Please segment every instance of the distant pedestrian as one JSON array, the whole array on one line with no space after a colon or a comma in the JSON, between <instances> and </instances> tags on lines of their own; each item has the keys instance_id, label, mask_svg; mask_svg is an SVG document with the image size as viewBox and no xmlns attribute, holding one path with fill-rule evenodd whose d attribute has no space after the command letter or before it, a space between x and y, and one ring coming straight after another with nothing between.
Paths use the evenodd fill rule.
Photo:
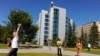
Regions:
<instances>
[{"instance_id":1,"label":"distant pedestrian","mask_svg":"<svg viewBox=\"0 0 100 56\"><path fill-rule=\"evenodd\" d=\"M48 46L51 51L51 41L52 40L48 39Z\"/></svg>"},{"instance_id":2,"label":"distant pedestrian","mask_svg":"<svg viewBox=\"0 0 100 56\"><path fill-rule=\"evenodd\" d=\"M89 42L88 44L88 50L89 52L91 48L91 44Z\"/></svg>"},{"instance_id":3,"label":"distant pedestrian","mask_svg":"<svg viewBox=\"0 0 100 56\"><path fill-rule=\"evenodd\" d=\"M8 48L11 48L11 38L7 38L7 44Z\"/></svg>"},{"instance_id":4,"label":"distant pedestrian","mask_svg":"<svg viewBox=\"0 0 100 56\"><path fill-rule=\"evenodd\" d=\"M80 55L82 48L82 44L79 39L76 44L77 52L77 56L81 56Z\"/></svg>"},{"instance_id":5,"label":"distant pedestrian","mask_svg":"<svg viewBox=\"0 0 100 56\"><path fill-rule=\"evenodd\" d=\"M62 49L61 51L62 43L62 42L58 37L57 42L57 52L58 56L62 56Z\"/></svg>"},{"instance_id":6,"label":"distant pedestrian","mask_svg":"<svg viewBox=\"0 0 100 56\"><path fill-rule=\"evenodd\" d=\"M8 52L8 56L17 56L18 46L18 41L19 37L18 37L20 26L21 28L21 24L18 24L18 26L17 31L13 32L13 37L11 45L11 49L9 53Z\"/></svg>"},{"instance_id":7,"label":"distant pedestrian","mask_svg":"<svg viewBox=\"0 0 100 56\"><path fill-rule=\"evenodd\" d=\"M25 44L26 44L26 48L29 48L30 46L29 42L26 41Z\"/></svg>"}]
</instances>

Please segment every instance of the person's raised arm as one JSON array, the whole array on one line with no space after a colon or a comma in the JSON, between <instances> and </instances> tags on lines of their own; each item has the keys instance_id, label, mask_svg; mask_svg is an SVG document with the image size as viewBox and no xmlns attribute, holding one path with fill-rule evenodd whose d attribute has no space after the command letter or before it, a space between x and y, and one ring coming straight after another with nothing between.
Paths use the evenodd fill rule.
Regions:
<instances>
[{"instance_id":1,"label":"person's raised arm","mask_svg":"<svg viewBox=\"0 0 100 56\"><path fill-rule=\"evenodd\" d=\"M21 24L18 23L18 27L16 33L18 35L20 27L21 27Z\"/></svg>"}]
</instances>

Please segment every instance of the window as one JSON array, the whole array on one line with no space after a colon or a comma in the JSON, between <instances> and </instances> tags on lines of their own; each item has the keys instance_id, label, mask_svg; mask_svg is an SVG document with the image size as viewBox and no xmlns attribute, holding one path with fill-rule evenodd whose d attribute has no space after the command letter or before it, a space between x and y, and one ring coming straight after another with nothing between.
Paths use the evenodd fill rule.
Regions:
<instances>
[{"instance_id":1,"label":"window","mask_svg":"<svg viewBox=\"0 0 100 56\"><path fill-rule=\"evenodd\" d=\"M50 17L48 16L50 15L45 15L46 18Z\"/></svg>"},{"instance_id":2,"label":"window","mask_svg":"<svg viewBox=\"0 0 100 56\"><path fill-rule=\"evenodd\" d=\"M58 27L57 29L53 29L53 32L56 33L58 32Z\"/></svg>"},{"instance_id":3,"label":"window","mask_svg":"<svg viewBox=\"0 0 100 56\"><path fill-rule=\"evenodd\" d=\"M48 31L44 31L44 34L48 34Z\"/></svg>"},{"instance_id":4,"label":"window","mask_svg":"<svg viewBox=\"0 0 100 56\"><path fill-rule=\"evenodd\" d=\"M44 39L48 39L48 35L44 35Z\"/></svg>"},{"instance_id":5,"label":"window","mask_svg":"<svg viewBox=\"0 0 100 56\"><path fill-rule=\"evenodd\" d=\"M50 20L46 19L45 18L45 22L48 22Z\"/></svg>"},{"instance_id":6,"label":"window","mask_svg":"<svg viewBox=\"0 0 100 56\"><path fill-rule=\"evenodd\" d=\"M52 35L54 36L52 37L57 37L58 35L58 33L56 33Z\"/></svg>"},{"instance_id":7,"label":"window","mask_svg":"<svg viewBox=\"0 0 100 56\"><path fill-rule=\"evenodd\" d=\"M54 13L55 15L59 15L59 9L55 8L54 9Z\"/></svg>"},{"instance_id":8,"label":"window","mask_svg":"<svg viewBox=\"0 0 100 56\"><path fill-rule=\"evenodd\" d=\"M59 11L59 9L55 8L54 9L55 12Z\"/></svg>"},{"instance_id":9,"label":"window","mask_svg":"<svg viewBox=\"0 0 100 56\"><path fill-rule=\"evenodd\" d=\"M45 30L48 30L48 27L45 27Z\"/></svg>"},{"instance_id":10,"label":"window","mask_svg":"<svg viewBox=\"0 0 100 56\"><path fill-rule=\"evenodd\" d=\"M69 25L66 25L66 29L68 26Z\"/></svg>"},{"instance_id":11,"label":"window","mask_svg":"<svg viewBox=\"0 0 100 56\"><path fill-rule=\"evenodd\" d=\"M55 24L59 22L56 20L53 21Z\"/></svg>"},{"instance_id":12,"label":"window","mask_svg":"<svg viewBox=\"0 0 100 56\"><path fill-rule=\"evenodd\" d=\"M45 26L48 26L50 24L46 23L45 22Z\"/></svg>"}]
</instances>

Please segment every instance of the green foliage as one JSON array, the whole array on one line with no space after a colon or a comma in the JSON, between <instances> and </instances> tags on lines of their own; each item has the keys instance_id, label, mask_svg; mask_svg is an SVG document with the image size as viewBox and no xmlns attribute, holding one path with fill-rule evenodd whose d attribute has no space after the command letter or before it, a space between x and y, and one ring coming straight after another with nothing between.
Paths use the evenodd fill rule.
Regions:
<instances>
[{"instance_id":1,"label":"green foliage","mask_svg":"<svg viewBox=\"0 0 100 56\"><path fill-rule=\"evenodd\" d=\"M26 12L19 10L15 10L15 9L11 11L9 16L8 17L10 21L10 22L14 27L18 27L17 26L18 23L22 23L24 27L29 26L31 25L32 21L32 17Z\"/></svg>"},{"instance_id":2,"label":"green foliage","mask_svg":"<svg viewBox=\"0 0 100 56\"><path fill-rule=\"evenodd\" d=\"M3 26L0 25L0 42L2 42L3 34L4 34L4 30Z\"/></svg>"},{"instance_id":3,"label":"green foliage","mask_svg":"<svg viewBox=\"0 0 100 56\"><path fill-rule=\"evenodd\" d=\"M87 46L87 42L88 44L87 39L87 34L83 32L83 26L81 30L81 35L80 39L84 48L88 47Z\"/></svg>"},{"instance_id":4,"label":"green foliage","mask_svg":"<svg viewBox=\"0 0 100 56\"><path fill-rule=\"evenodd\" d=\"M63 46L66 47L67 47L67 40L68 36L66 31L65 36L65 38L63 42Z\"/></svg>"},{"instance_id":5,"label":"green foliage","mask_svg":"<svg viewBox=\"0 0 100 56\"><path fill-rule=\"evenodd\" d=\"M12 31L13 31L11 26L8 22L6 26L2 26L2 31L1 29L2 35L1 41L4 43L8 42L7 41L7 38L12 38ZM0 34L0 36L1 36L1 35Z\"/></svg>"},{"instance_id":6,"label":"green foliage","mask_svg":"<svg viewBox=\"0 0 100 56\"><path fill-rule=\"evenodd\" d=\"M75 29L75 25L74 21L72 25L70 22L70 19L68 17L67 20L66 24L67 24L66 30L66 34L63 44L64 42L64 47L68 46L69 47L75 47L76 46L76 42Z\"/></svg>"},{"instance_id":7,"label":"green foliage","mask_svg":"<svg viewBox=\"0 0 100 56\"><path fill-rule=\"evenodd\" d=\"M4 44L0 43L0 49L7 49L8 48L7 44Z\"/></svg>"},{"instance_id":8,"label":"green foliage","mask_svg":"<svg viewBox=\"0 0 100 56\"><path fill-rule=\"evenodd\" d=\"M95 22L94 22L92 27L91 28L89 36L90 36L90 42L92 45L93 46L97 46L98 44L99 39L98 28Z\"/></svg>"},{"instance_id":9,"label":"green foliage","mask_svg":"<svg viewBox=\"0 0 100 56\"><path fill-rule=\"evenodd\" d=\"M73 45L73 38L72 27L70 23L69 25L68 36L68 41L67 45L68 47L72 47Z\"/></svg>"},{"instance_id":10,"label":"green foliage","mask_svg":"<svg viewBox=\"0 0 100 56\"><path fill-rule=\"evenodd\" d=\"M82 53L88 53L92 54L90 53L95 54L96 54L100 55L100 49L91 49L91 51L90 52L86 50L89 50L84 48L82 49ZM76 48L67 48L64 50L71 51L75 51L76 53Z\"/></svg>"},{"instance_id":11,"label":"green foliage","mask_svg":"<svg viewBox=\"0 0 100 56\"><path fill-rule=\"evenodd\" d=\"M27 12L20 10L14 10L16 9L12 10L11 11L8 17L9 21L3 23L7 24L5 26L1 26L0 24L0 41L3 41L1 42L6 43L7 42L7 38L13 38L12 34L14 30L16 30L18 26L17 27L18 23L21 23L22 25L19 33L20 39L20 40L23 44L25 41L31 42L33 38L34 40L35 36L36 31L37 33L38 27L36 25L32 25L32 18Z\"/></svg>"},{"instance_id":12,"label":"green foliage","mask_svg":"<svg viewBox=\"0 0 100 56\"><path fill-rule=\"evenodd\" d=\"M17 25L18 23L22 23L21 32L20 30L20 35L22 38L21 37L22 40L20 41L24 42L25 40L29 42L33 41L30 39L33 39L35 36L35 34L38 29L39 28L34 25L32 25L32 18L27 12L20 10L12 10L10 13L9 17L8 15L9 20L12 25L12 26L16 31ZM24 35L25 37L27 39L24 39ZM28 36L25 36L26 35Z\"/></svg>"},{"instance_id":13,"label":"green foliage","mask_svg":"<svg viewBox=\"0 0 100 56\"><path fill-rule=\"evenodd\" d=\"M36 44L37 42L37 41L33 39L32 42L32 44Z\"/></svg>"},{"instance_id":14,"label":"green foliage","mask_svg":"<svg viewBox=\"0 0 100 56\"><path fill-rule=\"evenodd\" d=\"M56 42L58 38L59 37L53 37L52 44L54 46L56 46Z\"/></svg>"}]
</instances>

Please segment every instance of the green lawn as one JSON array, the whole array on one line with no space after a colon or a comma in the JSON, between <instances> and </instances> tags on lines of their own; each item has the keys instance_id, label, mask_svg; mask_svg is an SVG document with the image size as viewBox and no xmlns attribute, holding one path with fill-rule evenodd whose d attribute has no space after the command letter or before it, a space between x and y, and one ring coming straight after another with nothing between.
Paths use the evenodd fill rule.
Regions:
<instances>
[{"instance_id":1,"label":"green lawn","mask_svg":"<svg viewBox=\"0 0 100 56\"><path fill-rule=\"evenodd\" d=\"M8 44L1 44L0 42L0 49L8 48L7 45Z\"/></svg>"},{"instance_id":2,"label":"green lawn","mask_svg":"<svg viewBox=\"0 0 100 56\"><path fill-rule=\"evenodd\" d=\"M90 53L89 51L86 50L88 49L82 49L82 52L87 53L99 54L100 54L100 49L91 49ZM76 51L76 48L66 48L66 50L75 51Z\"/></svg>"},{"instance_id":3,"label":"green lawn","mask_svg":"<svg viewBox=\"0 0 100 56\"><path fill-rule=\"evenodd\" d=\"M52 54L44 53L18 53L18 56L58 56L56 54ZM8 55L4 53L0 53L0 56L6 56ZM63 55L66 56L68 55Z\"/></svg>"},{"instance_id":4,"label":"green lawn","mask_svg":"<svg viewBox=\"0 0 100 56\"><path fill-rule=\"evenodd\" d=\"M7 44L1 44L0 42L0 49L7 49L8 48ZM42 46L37 46L39 45L35 46L30 47L32 48L42 48ZM26 46L21 46L18 48L23 49L21 48L26 48Z\"/></svg>"}]
</instances>

